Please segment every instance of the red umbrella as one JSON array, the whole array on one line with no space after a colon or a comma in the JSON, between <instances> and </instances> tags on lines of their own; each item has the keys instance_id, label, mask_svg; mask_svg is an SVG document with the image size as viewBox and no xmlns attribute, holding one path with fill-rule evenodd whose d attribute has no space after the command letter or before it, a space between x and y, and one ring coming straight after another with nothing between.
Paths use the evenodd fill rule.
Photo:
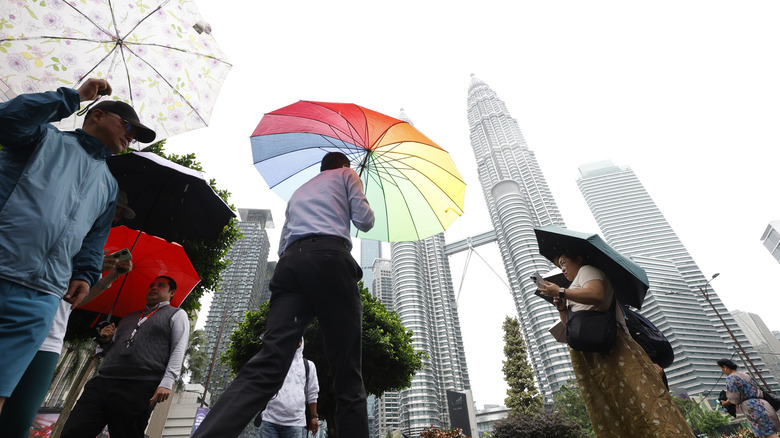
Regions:
<instances>
[{"instance_id":1,"label":"red umbrella","mask_svg":"<svg viewBox=\"0 0 780 438\"><path fill-rule=\"evenodd\" d=\"M133 270L113 283L111 287L93 300L78 308L123 317L128 314L142 309L146 303L146 293L151 282L159 276L169 276L177 282L177 290L171 301L171 306L178 307L194 287L199 283L200 279L181 245L122 226L118 226L111 229L105 248L110 254L125 248L131 249L133 266Z\"/></svg>"}]
</instances>

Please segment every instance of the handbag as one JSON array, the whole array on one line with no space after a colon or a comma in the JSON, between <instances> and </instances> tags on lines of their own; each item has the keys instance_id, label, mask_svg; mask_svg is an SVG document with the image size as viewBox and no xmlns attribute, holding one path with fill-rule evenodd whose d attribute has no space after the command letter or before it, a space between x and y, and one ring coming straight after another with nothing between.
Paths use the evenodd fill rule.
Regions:
<instances>
[{"instance_id":1,"label":"handbag","mask_svg":"<svg viewBox=\"0 0 780 438\"><path fill-rule=\"evenodd\" d=\"M615 306L616 300L614 296L610 308L606 311L587 310L577 311L572 311L570 307L567 310L566 335L566 340L570 347L577 351L606 353L611 349L615 342L617 337L617 321L615 315Z\"/></svg>"},{"instance_id":2,"label":"handbag","mask_svg":"<svg viewBox=\"0 0 780 438\"><path fill-rule=\"evenodd\" d=\"M768 402L776 412L780 409L780 396L774 393L768 391L762 388L762 392L764 400Z\"/></svg>"}]
</instances>

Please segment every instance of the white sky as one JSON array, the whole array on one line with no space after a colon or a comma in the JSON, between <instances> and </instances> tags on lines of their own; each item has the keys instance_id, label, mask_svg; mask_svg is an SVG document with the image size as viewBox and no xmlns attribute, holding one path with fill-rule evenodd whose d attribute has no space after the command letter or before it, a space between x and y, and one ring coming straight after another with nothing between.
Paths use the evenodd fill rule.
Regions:
<instances>
[{"instance_id":1,"label":"white sky","mask_svg":"<svg viewBox=\"0 0 780 438\"><path fill-rule=\"evenodd\" d=\"M634 170L707 277L720 272L713 284L728 308L758 313L772 330L780 330L778 287L774 284L780 268L759 240L769 221L780 219L778 188L780 96L779 4L775 2L674 1L638 2L576 1L397 1L391 2L255 1L225 2L200 0L201 12L233 67L223 87L209 127L168 139L168 153L196 153L208 176L232 192L231 203L240 208L272 208L277 229L269 231L274 248L284 219L284 203L272 193L254 168L248 138L263 114L301 99L354 103L397 117L402 107L418 129L451 153L468 186L464 215L445 233L449 243L490 229L468 134L466 99L471 72L486 82L507 105L536 155L568 227L577 231L600 232L577 187L578 165L606 159ZM501 322L515 311L507 289L477 256L473 256L463 284L459 312L476 405L503 403L506 388L500 368L503 357ZM460 287L466 257L464 252L450 259L456 290ZM504 276L496 245L476 249Z\"/></svg>"}]
</instances>

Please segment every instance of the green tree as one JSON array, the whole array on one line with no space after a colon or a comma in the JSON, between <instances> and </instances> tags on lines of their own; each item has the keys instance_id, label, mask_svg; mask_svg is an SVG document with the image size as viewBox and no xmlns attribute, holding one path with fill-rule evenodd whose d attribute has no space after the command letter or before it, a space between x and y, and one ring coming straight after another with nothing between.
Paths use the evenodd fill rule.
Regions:
<instances>
[{"instance_id":1,"label":"green tree","mask_svg":"<svg viewBox=\"0 0 780 438\"><path fill-rule=\"evenodd\" d=\"M235 217L225 227L219 236L214 239L186 239L180 243L183 247L187 255L200 278L200 283L191 291L186 300L180 306L191 315L193 311L200 309L200 299L206 291L217 291L221 272L230 263L226 258L227 252L241 236ZM147 152L151 152L185 167L199 171L203 171L201 164L196 158L194 154L180 155L165 155L164 150L164 141L152 144L143 150ZM209 183L216 193L235 211L234 205L229 204L230 192L218 189L215 180L211 179Z\"/></svg>"},{"instance_id":2,"label":"green tree","mask_svg":"<svg viewBox=\"0 0 780 438\"><path fill-rule=\"evenodd\" d=\"M380 396L387 391L398 391L410 386L412 378L417 371L423 369L422 360L424 353L415 351L412 345L412 332L403 326L397 313L388 311L379 300L371 296L361 283L360 291L363 304L362 345L363 378L367 394ZM245 363L262 348L260 336L265 330L270 305L266 302L261 306L259 311L249 312L230 337L230 343L220 360L230 366L235 375ZM335 399L333 391L333 380L324 350L319 326L316 318L304 333L305 348L303 356L315 363L320 387L318 403L318 414L328 422L328 436L335 437Z\"/></svg>"},{"instance_id":3,"label":"green tree","mask_svg":"<svg viewBox=\"0 0 780 438\"><path fill-rule=\"evenodd\" d=\"M574 421L563 416L559 413L554 411L549 411L542 410L532 415L512 415L502 420L496 422L493 432L493 437L498 438L583 438L588 437L586 433L580 429L579 425Z\"/></svg>"},{"instance_id":4,"label":"green tree","mask_svg":"<svg viewBox=\"0 0 780 438\"><path fill-rule=\"evenodd\" d=\"M553 408L565 417L577 422L580 426L582 430L586 432L589 436L595 436L585 403L583 399L578 385L576 381L572 380L563 385L553 396Z\"/></svg>"},{"instance_id":5,"label":"green tree","mask_svg":"<svg viewBox=\"0 0 780 438\"><path fill-rule=\"evenodd\" d=\"M204 372L209 361L209 357L206 353L206 348L208 344L208 338L205 330L194 330L194 324L191 324L189 340L181 373L178 380L178 384L177 388L181 388L184 382L185 376L189 377L189 381L196 382L201 382L205 380Z\"/></svg>"},{"instance_id":6,"label":"green tree","mask_svg":"<svg viewBox=\"0 0 780 438\"><path fill-rule=\"evenodd\" d=\"M712 437L718 437L716 429L720 426L729 424L728 418L718 412L703 408L697 403L686 396L679 397L674 395L673 400L675 404L681 412L688 423L694 430Z\"/></svg>"},{"instance_id":7,"label":"green tree","mask_svg":"<svg viewBox=\"0 0 780 438\"><path fill-rule=\"evenodd\" d=\"M526 346L520 332L519 323L516 318L507 317L503 323L504 337L504 351L506 359L503 363L502 370L504 374L504 378L509 387L505 403L513 415L526 414L534 414L542 408L543 402L534 384L533 377L533 372L528 362Z\"/></svg>"}]
</instances>

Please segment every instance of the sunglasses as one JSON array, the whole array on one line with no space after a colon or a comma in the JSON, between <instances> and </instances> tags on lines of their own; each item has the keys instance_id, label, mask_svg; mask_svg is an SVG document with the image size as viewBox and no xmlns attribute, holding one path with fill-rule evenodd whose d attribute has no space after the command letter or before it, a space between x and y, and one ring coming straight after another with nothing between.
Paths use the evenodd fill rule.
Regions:
<instances>
[{"instance_id":1,"label":"sunglasses","mask_svg":"<svg viewBox=\"0 0 780 438\"><path fill-rule=\"evenodd\" d=\"M133 127L131 123L117 114L112 112L104 111L104 113L112 116L120 120L125 127L126 132L132 132L134 127ZM137 143L137 140L133 139L130 144L134 144Z\"/></svg>"}]
</instances>

